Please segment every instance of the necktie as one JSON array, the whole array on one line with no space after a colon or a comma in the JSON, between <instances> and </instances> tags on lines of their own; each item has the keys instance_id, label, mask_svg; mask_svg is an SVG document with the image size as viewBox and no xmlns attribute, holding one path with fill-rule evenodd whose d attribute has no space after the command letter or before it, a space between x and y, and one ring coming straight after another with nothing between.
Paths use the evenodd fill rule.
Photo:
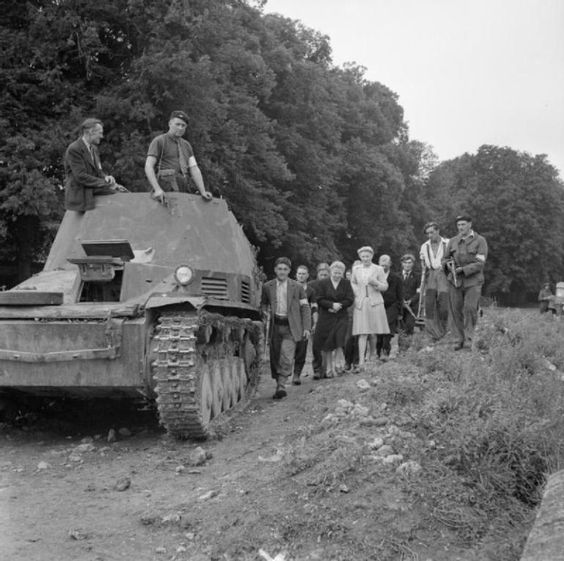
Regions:
<instances>
[{"instance_id":1,"label":"necktie","mask_svg":"<svg viewBox=\"0 0 564 561\"><path fill-rule=\"evenodd\" d=\"M96 148L93 145L91 148L91 153L95 167L98 169L101 169L101 166L98 153Z\"/></svg>"}]
</instances>

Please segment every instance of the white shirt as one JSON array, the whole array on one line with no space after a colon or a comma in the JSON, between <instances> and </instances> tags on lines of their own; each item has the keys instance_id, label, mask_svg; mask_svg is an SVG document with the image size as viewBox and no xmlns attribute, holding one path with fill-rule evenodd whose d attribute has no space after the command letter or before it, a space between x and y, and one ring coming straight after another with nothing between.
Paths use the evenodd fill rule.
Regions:
<instances>
[{"instance_id":1,"label":"white shirt","mask_svg":"<svg viewBox=\"0 0 564 561\"><path fill-rule=\"evenodd\" d=\"M448 241L448 239L441 237L436 253L434 254L430 239L421 245L420 254L420 259L424 261L426 268L436 270L441 269L441 260L443 259Z\"/></svg>"},{"instance_id":2,"label":"white shirt","mask_svg":"<svg viewBox=\"0 0 564 561\"><path fill-rule=\"evenodd\" d=\"M275 315L283 317L287 317L288 314L287 309L287 290L288 284L287 280L282 282L277 280L276 283L276 310Z\"/></svg>"}]
</instances>

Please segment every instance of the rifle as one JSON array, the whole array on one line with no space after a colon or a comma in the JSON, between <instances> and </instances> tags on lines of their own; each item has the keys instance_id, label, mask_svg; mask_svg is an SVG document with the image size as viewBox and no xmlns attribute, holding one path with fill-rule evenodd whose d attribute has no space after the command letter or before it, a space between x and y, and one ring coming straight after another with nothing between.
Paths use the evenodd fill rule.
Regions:
<instances>
[{"instance_id":1,"label":"rifle","mask_svg":"<svg viewBox=\"0 0 564 561\"><path fill-rule=\"evenodd\" d=\"M419 300L417 313L416 320L416 325L421 326L425 326L425 308L424 304L425 294L425 278L426 268L425 263L426 262L422 261L422 265L421 280L419 290Z\"/></svg>"},{"instance_id":2,"label":"rifle","mask_svg":"<svg viewBox=\"0 0 564 561\"><path fill-rule=\"evenodd\" d=\"M457 265L454 259L452 257L446 261L445 264L449 272L447 276L448 279L455 288L459 288L461 285L461 280L456 272Z\"/></svg>"}]
</instances>

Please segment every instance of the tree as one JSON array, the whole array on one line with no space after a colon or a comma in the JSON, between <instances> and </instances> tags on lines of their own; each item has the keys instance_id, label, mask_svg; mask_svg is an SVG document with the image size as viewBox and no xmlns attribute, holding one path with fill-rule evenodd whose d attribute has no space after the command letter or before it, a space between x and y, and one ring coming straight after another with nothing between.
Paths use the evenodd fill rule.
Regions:
<instances>
[{"instance_id":1,"label":"tree","mask_svg":"<svg viewBox=\"0 0 564 561\"><path fill-rule=\"evenodd\" d=\"M564 277L564 248L561 242L564 232L564 188L555 168L551 166L544 155L535 156L506 147L485 145L480 147L476 155L467 154L442 164L430 175L426 190L427 195L437 214L447 223L452 223L453 217L462 212L467 212L473 215L475 228L486 237L489 245L489 255L486 271L486 293L496 295L509 304L523 301L527 294L536 293L540 285L548 279L555 281Z\"/></svg>"}]
</instances>

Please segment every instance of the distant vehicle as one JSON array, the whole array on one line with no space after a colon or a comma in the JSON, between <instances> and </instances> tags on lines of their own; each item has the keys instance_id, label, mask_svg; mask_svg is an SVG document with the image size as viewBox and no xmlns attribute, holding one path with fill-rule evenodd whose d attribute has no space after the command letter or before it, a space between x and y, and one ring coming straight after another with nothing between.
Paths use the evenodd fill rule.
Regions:
<instances>
[{"instance_id":1,"label":"distant vehicle","mask_svg":"<svg viewBox=\"0 0 564 561\"><path fill-rule=\"evenodd\" d=\"M43 270L9 291L0 293L0 395L14 404L27 396L67 395L77 397L143 397L156 402L161 422L175 438L206 438L212 420L241 401L256 387L264 341L260 310L261 282L253 248L223 199L206 202L196 195L169 193L167 208L144 194L129 193L98 197L96 209L84 213L66 212Z\"/></svg>"},{"instance_id":2,"label":"distant vehicle","mask_svg":"<svg viewBox=\"0 0 564 561\"><path fill-rule=\"evenodd\" d=\"M556 285L556 293L549 306L556 310L556 315L562 315L564 311L564 282L558 282Z\"/></svg>"}]
</instances>

